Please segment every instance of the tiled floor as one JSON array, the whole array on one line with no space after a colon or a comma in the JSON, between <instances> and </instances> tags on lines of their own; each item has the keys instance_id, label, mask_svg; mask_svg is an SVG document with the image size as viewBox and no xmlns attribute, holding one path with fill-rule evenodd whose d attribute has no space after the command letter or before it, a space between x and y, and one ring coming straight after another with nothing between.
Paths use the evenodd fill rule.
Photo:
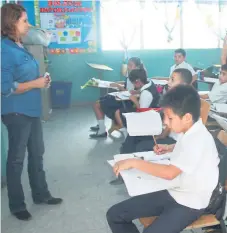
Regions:
<instances>
[{"instance_id":1,"label":"tiled floor","mask_svg":"<svg viewBox=\"0 0 227 233\"><path fill-rule=\"evenodd\" d=\"M7 203L8 204L6 189L2 189L2 232L5 233L68 233L110 233L105 218L106 210L113 204L127 198L128 196L124 186L116 187L110 186L108 182L113 178L113 174L106 161L119 151L120 145L123 139L121 135L117 132L111 137L97 141L89 139L89 127L96 124L94 115L89 107L84 108L80 107L67 110L55 110L51 120L43 124L44 130L46 150L45 155L45 168L50 189L53 195L64 198L64 203L59 206L38 206L33 204L30 195L26 169L24 169L22 180L28 209L33 214L33 219L28 222L22 222L17 220L9 214Z\"/></svg>"}]
</instances>

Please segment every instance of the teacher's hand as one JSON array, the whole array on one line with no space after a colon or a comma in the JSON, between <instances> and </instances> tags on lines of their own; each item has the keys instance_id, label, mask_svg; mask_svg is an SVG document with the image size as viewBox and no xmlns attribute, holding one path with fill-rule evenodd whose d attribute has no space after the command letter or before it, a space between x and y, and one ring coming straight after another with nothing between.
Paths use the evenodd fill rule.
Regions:
<instances>
[{"instance_id":1,"label":"teacher's hand","mask_svg":"<svg viewBox=\"0 0 227 233\"><path fill-rule=\"evenodd\" d=\"M33 80L33 81L35 88L46 88L50 86L50 79L44 77L40 77L35 80Z\"/></svg>"}]
</instances>

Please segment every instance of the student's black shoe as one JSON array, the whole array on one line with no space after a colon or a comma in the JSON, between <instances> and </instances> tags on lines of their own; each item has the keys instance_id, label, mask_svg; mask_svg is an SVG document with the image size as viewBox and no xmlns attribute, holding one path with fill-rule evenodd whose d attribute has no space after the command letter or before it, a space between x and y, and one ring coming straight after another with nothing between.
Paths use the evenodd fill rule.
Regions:
<instances>
[{"instance_id":1,"label":"student's black shoe","mask_svg":"<svg viewBox=\"0 0 227 233\"><path fill-rule=\"evenodd\" d=\"M21 211L13 213L13 214L16 218L20 220L27 221L31 219L32 217L32 215L26 210L22 210L24 211Z\"/></svg>"},{"instance_id":2,"label":"student's black shoe","mask_svg":"<svg viewBox=\"0 0 227 233\"><path fill-rule=\"evenodd\" d=\"M100 138L106 138L108 136L107 132L100 134L98 134L98 131L96 134L92 134L88 135L91 137L89 138L95 138L93 139Z\"/></svg>"},{"instance_id":3,"label":"student's black shoe","mask_svg":"<svg viewBox=\"0 0 227 233\"><path fill-rule=\"evenodd\" d=\"M113 185L119 185L124 184L124 181L122 177L120 175L117 179L110 181L110 184Z\"/></svg>"},{"instance_id":4,"label":"student's black shoe","mask_svg":"<svg viewBox=\"0 0 227 233\"><path fill-rule=\"evenodd\" d=\"M52 198L45 200L37 200L33 202L36 204L43 204L54 205L61 204L63 201L63 199L59 198L50 197Z\"/></svg>"},{"instance_id":5,"label":"student's black shoe","mask_svg":"<svg viewBox=\"0 0 227 233\"><path fill-rule=\"evenodd\" d=\"M91 129L89 130L94 131L98 131L99 129L99 125L97 125L89 128Z\"/></svg>"}]
</instances>

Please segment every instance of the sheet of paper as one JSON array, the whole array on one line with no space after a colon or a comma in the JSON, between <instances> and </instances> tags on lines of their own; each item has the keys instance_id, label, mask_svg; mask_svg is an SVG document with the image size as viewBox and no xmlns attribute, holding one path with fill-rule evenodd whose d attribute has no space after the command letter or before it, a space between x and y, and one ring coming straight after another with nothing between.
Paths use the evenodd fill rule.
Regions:
<instances>
[{"instance_id":1,"label":"sheet of paper","mask_svg":"<svg viewBox=\"0 0 227 233\"><path fill-rule=\"evenodd\" d=\"M219 113L227 113L227 104L224 104L216 103L211 106L211 110L212 110Z\"/></svg>"},{"instance_id":2,"label":"sheet of paper","mask_svg":"<svg viewBox=\"0 0 227 233\"><path fill-rule=\"evenodd\" d=\"M204 77L204 81L210 83L216 83L220 80L218 79L206 77Z\"/></svg>"},{"instance_id":3,"label":"sheet of paper","mask_svg":"<svg viewBox=\"0 0 227 233\"><path fill-rule=\"evenodd\" d=\"M216 120L219 125L227 132L227 118L221 116L213 112L211 112L210 111L209 116Z\"/></svg>"},{"instance_id":4,"label":"sheet of paper","mask_svg":"<svg viewBox=\"0 0 227 233\"><path fill-rule=\"evenodd\" d=\"M129 100L129 98L131 95L129 91L124 91L120 92L113 92L108 94L111 95L112 95L121 100Z\"/></svg>"},{"instance_id":5,"label":"sheet of paper","mask_svg":"<svg viewBox=\"0 0 227 233\"><path fill-rule=\"evenodd\" d=\"M173 180L167 180L153 176L135 169L131 169L129 170L123 171L120 173L123 179L127 189L129 195L131 196L135 196L144 194L158 191L173 188L179 186L179 177L178 177ZM168 165L169 161L167 159L166 161L163 160L155 163L164 164Z\"/></svg>"},{"instance_id":6,"label":"sheet of paper","mask_svg":"<svg viewBox=\"0 0 227 233\"><path fill-rule=\"evenodd\" d=\"M209 93L211 91L198 91L199 95L204 95Z\"/></svg>"},{"instance_id":7,"label":"sheet of paper","mask_svg":"<svg viewBox=\"0 0 227 233\"><path fill-rule=\"evenodd\" d=\"M126 117L127 125L127 130L130 136L143 136L156 135L160 135L162 131L162 122L160 114L158 112L151 110L149 111L137 113L128 113L122 114Z\"/></svg>"},{"instance_id":8,"label":"sheet of paper","mask_svg":"<svg viewBox=\"0 0 227 233\"><path fill-rule=\"evenodd\" d=\"M152 151L147 151L145 152L138 152L131 154L118 154L114 156L114 161L116 162L127 159L134 158L142 158L142 156L144 160L149 161L157 161L169 159L171 155L171 153L167 153L162 155L157 155Z\"/></svg>"},{"instance_id":9,"label":"sheet of paper","mask_svg":"<svg viewBox=\"0 0 227 233\"><path fill-rule=\"evenodd\" d=\"M118 90L118 88L116 87L111 87L109 86L115 82L106 81L94 78L91 79L95 81L98 83L98 87L103 88L110 88Z\"/></svg>"}]
</instances>

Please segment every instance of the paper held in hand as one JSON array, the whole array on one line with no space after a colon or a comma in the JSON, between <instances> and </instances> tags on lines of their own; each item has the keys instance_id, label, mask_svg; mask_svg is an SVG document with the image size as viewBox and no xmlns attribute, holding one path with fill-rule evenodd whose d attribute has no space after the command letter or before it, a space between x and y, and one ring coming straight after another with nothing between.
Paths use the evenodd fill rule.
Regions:
<instances>
[{"instance_id":1,"label":"paper held in hand","mask_svg":"<svg viewBox=\"0 0 227 233\"><path fill-rule=\"evenodd\" d=\"M133 112L134 113L127 113L123 114L126 118L127 126L127 130L130 136L147 136L160 135L162 132L162 122L160 114L158 112L151 110L149 111L137 113Z\"/></svg>"}]
</instances>

